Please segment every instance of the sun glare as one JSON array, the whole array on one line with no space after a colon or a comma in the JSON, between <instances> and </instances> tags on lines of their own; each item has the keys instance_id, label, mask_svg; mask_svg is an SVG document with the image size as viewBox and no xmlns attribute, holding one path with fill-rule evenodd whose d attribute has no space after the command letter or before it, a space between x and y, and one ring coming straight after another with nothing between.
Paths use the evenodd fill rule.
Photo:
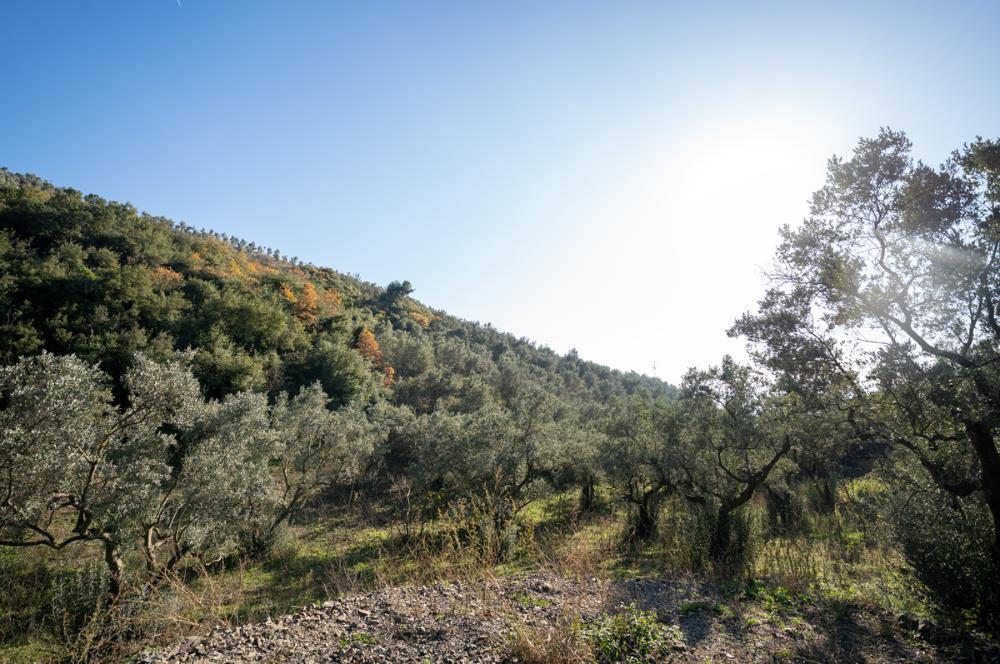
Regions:
<instances>
[{"instance_id":1,"label":"sun glare","mask_svg":"<svg viewBox=\"0 0 1000 664\"><path fill-rule=\"evenodd\" d=\"M642 173L623 185L606 211L599 214L601 233L590 248L594 260L613 256L612 269L631 283L656 285L656 297L651 300L646 293L623 293L604 281L607 298L620 304L623 310L641 311L655 319L649 330L670 329L672 341L686 348L685 354L668 357L650 356L650 349L661 347L654 331L628 355L631 368L647 371L654 359L659 360L659 374L676 380L688 366L717 362L721 350L741 355L743 342L728 339L724 331L741 312L752 309L765 287L764 269L777 241L777 229L783 224L797 224L807 213L810 194L823 184L825 160L836 150L828 139L828 126L789 121L786 114L762 110L734 121L714 112L690 130L650 147ZM617 333L610 325L591 339L575 339L599 358L602 336ZM697 321L697 325L677 325L677 319ZM716 331L706 336L704 329Z\"/></svg>"}]
</instances>

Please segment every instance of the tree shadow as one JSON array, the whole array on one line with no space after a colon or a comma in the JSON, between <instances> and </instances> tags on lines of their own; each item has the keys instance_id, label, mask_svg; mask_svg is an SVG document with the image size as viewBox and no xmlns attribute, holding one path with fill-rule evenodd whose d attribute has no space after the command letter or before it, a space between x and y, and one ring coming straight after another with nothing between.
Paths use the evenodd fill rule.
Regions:
<instances>
[{"instance_id":1,"label":"tree shadow","mask_svg":"<svg viewBox=\"0 0 1000 664\"><path fill-rule=\"evenodd\" d=\"M878 610L848 601L832 600L808 608L806 616L813 629L814 637L791 648L792 661L829 662L898 661L1000 662L1000 649L985 643L977 643L967 634L941 629L921 633L904 627L899 617L889 612Z\"/></svg>"}]
</instances>

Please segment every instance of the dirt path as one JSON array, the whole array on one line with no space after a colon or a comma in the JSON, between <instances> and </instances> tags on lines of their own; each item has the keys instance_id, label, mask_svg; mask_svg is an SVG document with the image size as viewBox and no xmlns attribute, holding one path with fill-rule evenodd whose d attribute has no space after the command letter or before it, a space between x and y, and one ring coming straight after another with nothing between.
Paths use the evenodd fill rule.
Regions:
<instances>
[{"instance_id":1,"label":"dirt path","mask_svg":"<svg viewBox=\"0 0 1000 664\"><path fill-rule=\"evenodd\" d=\"M713 588L692 583L644 580L608 581L593 579L574 581L548 575L537 574L483 582L442 584L425 587L395 587L331 601L276 620L246 625L187 640L171 648L139 657L143 664L183 662L283 662L296 663L359 662L505 662L511 632L518 626L541 634L570 615L585 622L630 605L655 612L659 621L670 626L674 637L667 660L682 662L946 662L1000 662L1000 654L971 639L930 633L923 624L862 609L832 612L802 607L779 610L753 602L723 599Z\"/></svg>"}]
</instances>

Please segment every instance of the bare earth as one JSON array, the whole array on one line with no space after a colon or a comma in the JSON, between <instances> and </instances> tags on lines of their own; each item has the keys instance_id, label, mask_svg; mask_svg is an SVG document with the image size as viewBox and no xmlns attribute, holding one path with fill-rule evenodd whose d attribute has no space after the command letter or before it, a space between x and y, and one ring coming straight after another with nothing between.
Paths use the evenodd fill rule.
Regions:
<instances>
[{"instance_id":1,"label":"bare earth","mask_svg":"<svg viewBox=\"0 0 1000 664\"><path fill-rule=\"evenodd\" d=\"M544 629L578 615L584 622L629 605L655 612L662 623L676 626L671 662L1000 662L1000 653L981 640L965 636L907 617L892 616L870 609L847 609L835 612L799 607L789 612L764 610L757 602L726 600L710 587L694 583L659 580L604 581L592 578L577 581L544 574L534 574L472 583L453 583L422 587L394 587L331 601L276 620L216 631L205 637L193 637L168 649L139 657L141 664L193 662L283 662L294 663L359 662L506 662L505 647L516 625Z\"/></svg>"}]
</instances>

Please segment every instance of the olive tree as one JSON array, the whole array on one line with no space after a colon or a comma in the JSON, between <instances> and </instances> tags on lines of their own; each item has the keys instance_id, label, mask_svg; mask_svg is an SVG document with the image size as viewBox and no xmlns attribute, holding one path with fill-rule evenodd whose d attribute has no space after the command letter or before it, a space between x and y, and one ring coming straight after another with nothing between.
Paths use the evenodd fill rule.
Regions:
<instances>
[{"instance_id":1,"label":"olive tree","mask_svg":"<svg viewBox=\"0 0 1000 664\"><path fill-rule=\"evenodd\" d=\"M144 533L141 549L150 572L159 573L172 568L188 554L215 559L240 551L257 556L267 553L280 529L307 503L324 489L357 478L372 449L373 430L357 404L329 410L329 399L317 382L292 398L282 392L271 406L263 393L239 393L204 404L189 426L179 432L179 448L172 462L172 474L162 482L156 508L143 523Z\"/></svg>"},{"instance_id":2,"label":"olive tree","mask_svg":"<svg viewBox=\"0 0 1000 664\"><path fill-rule=\"evenodd\" d=\"M566 461L557 477L558 488L574 486L579 488L578 510L583 513L594 511L598 505L597 486L606 476L603 463L602 450L602 442L605 438L592 417L579 421L566 431L565 446L561 453Z\"/></svg>"},{"instance_id":3,"label":"olive tree","mask_svg":"<svg viewBox=\"0 0 1000 664\"><path fill-rule=\"evenodd\" d=\"M248 497L249 512L245 531L246 543L251 551L262 552L267 550L281 526L285 525L307 502L326 489L352 482L358 478L366 466L379 435L378 429L369 422L359 402L353 402L332 411L329 407L329 399L319 383L315 383L292 397L282 393L270 410L268 418L269 434L265 439L269 444L260 454L272 474L272 484L269 489Z\"/></svg>"},{"instance_id":4,"label":"olive tree","mask_svg":"<svg viewBox=\"0 0 1000 664\"><path fill-rule=\"evenodd\" d=\"M621 498L635 510L634 534L639 540L651 538L656 533L658 507L662 498L674 492L680 479L677 408L675 403L652 399L645 395L637 395L614 402L609 409L605 430L606 434L599 448L602 468Z\"/></svg>"},{"instance_id":5,"label":"olive tree","mask_svg":"<svg viewBox=\"0 0 1000 664\"><path fill-rule=\"evenodd\" d=\"M209 562L235 552L245 541L246 535L264 514L260 506L273 502L276 489L271 465L276 436L271 426L266 395L251 393L238 393L203 405L197 417L178 434L179 444L171 460L172 472L162 483L155 509L143 521L144 536L140 547L150 574L159 575L173 568L190 554Z\"/></svg>"},{"instance_id":6,"label":"olive tree","mask_svg":"<svg viewBox=\"0 0 1000 664\"><path fill-rule=\"evenodd\" d=\"M411 423L408 438L413 441L415 462L411 470L421 484L458 497L488 493L512 504L514 513L533 499L540 481L553 482L557 473L569 463L568 455L577 422L576 415L567 405L537 384L522 366L512 361L501 361L500 370L482 375L476 370L462 379L448 398L439 400L435 412L415 418Z\"/></svg>"},{"instance_id":7,"label":"olive tree","mask_svg":"<svg viewBox=\"0 0 1000 664\"><path fill-rule=\"evenodd\" d=\"M77 544L101 547L109 574L109 592L116 597L122 590L128 553L136 552L145 563L146 579L154 582L188 556L216 559L235 552L239 546L259 552L271 542L278 529L324 487L355 478L371 451L374 431L358 404L331 411L323 389L317 383L291 398L283 394L270 406L264 394L242 393L227 396L223 401L205 401L183 355L161 365L139 355L123 380L124 405L116 404L107 375L75 357L43 354L0 369L0 545L16 547L44 546L59 550Z\"/></svg>"},{"instance_id":8,"label":"olive tree","mask_svg":"<svg viewBox=\"0 0 1000 664\"><path fill-rule=\"evenodd\" d=\"M102 549L110 580L110 593L120 593L124 572L123 551L143 536L142 524L157 507L162 485L170 478L169 456L176 439L162 430L164 423L183 427L195 416L201 401L198 383L179 360L160 365L140 356L123 380L128 404L121 408L113 402L110 382L102 372L73 356L57 357L47 353L36 357L21 358L16 364L0 368L0 545L19 547L44 546L59 550L74 544L92 544Z\"/></svg>"},{"instance_id":9,"label":"olive tree","mask_svg":"<svg viewBox=\"0 0 1000 664\"><path fill-rule=\"evenodd\" d=\"M762 360L790 377L796 388L822 395L828 384L840 384L847 399L829 404L848 412L857 435L868 440L885 441L912 455L939 489L955 497L979 502L992 514L992 560L1000 563L1000 454L996 441L1000 416L1000 142L979 140L957 151L938 169L911 158L911 142L901 133L884 129L876 138L860 140L851 159L831 158L825 186L813 195L810 214L798 228L784 227L773 271L773 284L756 313L740 319L731 332L749 336Z\"/></svg>"},{"instance_id":10,"label":"olive tree","mask_svg":"<svg viewBox=\"0 0 1000 664\"><path fill-rule=\"evenodd\" d=\"M558 423L552 418L550 401L544 394L536 393L525 404L523 410L510 411L493 402L468 413L441 411L413 419L411 435L417 446L413 473L422 486L458 498L487 494L512 503L515 513L537 496L533 490L539 480L551 478L566 461L561 453L563 441Z\"/></svg>"},{"instance_id":11,"label":"olive tree","mask_svg":"<svg viewBox=\"0 0 1000 664\"><path fill-rule=\"evenodd\" d=\"M688 500L714 510L714 529L711 542L710 555L717 560L730 556L741 542L733 542L733 516L765 485L774 469L789 453L796 442L795 401L775 392L765 376L748 366L740 365L727 356L719 366L703 371L692 370L684 378L680 402L683 422L679 438L681 450L676 457L684 477L680 483Z\"/></svg>"},{"instance_id":12,"label":"olive tree","mask_svg":"<svg viewBox=\"0 0 1000 664\"><path fill-rule=\"evenodd\" d=\"M624 500L636 509L635 534L640 539L651 537L656 532L658 504L666 496L678 496L712 514L711 556L719 560L731 554L733 515L765 485L774 470L798 443L797 420L799 409L787 396L777 392L762 373L725 357L721 365L707 370L691 370L684 378L680 397L677 401L656 400L638 395L617 403L611 409L602 455L606 472Z\"/></svg>"},{"instance_id":13,"label":"olive tree","mask_svg":"<svg viewBox=\"0 0 1000 664\"><path fill-rule=\"evenodd\" d=\"M419 492L434 504L454 509L474 527L485 552L499 556L510 554L517 532L516 515L552 483L570 463L567 455L571 439L571 413L556 399L538 387L526 382L500 395L472 377L472 390L464 390L450 401L455 410L441 409L429 414L410 418L406 429L399 437L406 440L413 450L413 462L408 471Z\"/></svg>"}]
</instances>

